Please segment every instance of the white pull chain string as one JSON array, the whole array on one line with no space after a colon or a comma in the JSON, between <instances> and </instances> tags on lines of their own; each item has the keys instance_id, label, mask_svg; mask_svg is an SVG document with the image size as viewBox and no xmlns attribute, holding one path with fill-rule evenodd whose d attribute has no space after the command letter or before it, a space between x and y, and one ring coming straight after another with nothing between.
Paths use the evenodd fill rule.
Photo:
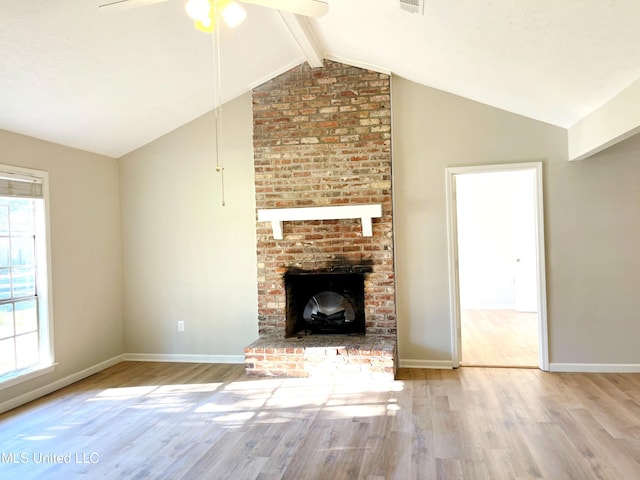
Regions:
<instances>
[{"instance_id":1,"label":"white pull chain string","mask_svg":"<svg viewBox=\"0 0 640 480\"><path fill-rule=\"evenodd\" d=\"M214 16L213 46L214 52L214 111L215 131L216 153L216 171L221 173L221 202L222 206L226 206L225 196L224 173L224 165L221 152L222 132L221 133L222 115L221 84L220 31L221 21L218 1L213 0Z\"/></svg>"}]
</instances>

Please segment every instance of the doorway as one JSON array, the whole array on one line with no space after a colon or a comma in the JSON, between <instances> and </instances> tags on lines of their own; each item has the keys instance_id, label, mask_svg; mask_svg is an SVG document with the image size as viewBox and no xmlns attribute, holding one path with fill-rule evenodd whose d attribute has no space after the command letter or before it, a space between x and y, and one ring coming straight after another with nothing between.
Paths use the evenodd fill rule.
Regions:
<instances>
[{"instance_id":1,"label":"doorway","mask_svg":"<svg viewBox=\"0 0 640 480\"><path fill-rule=\"evenodd\" d=\"M487 166L447 168L450 278L453 364L468 366L535 367L548 370L542 205L541 163L529 163Z\"/></svg>"}]
</instances>

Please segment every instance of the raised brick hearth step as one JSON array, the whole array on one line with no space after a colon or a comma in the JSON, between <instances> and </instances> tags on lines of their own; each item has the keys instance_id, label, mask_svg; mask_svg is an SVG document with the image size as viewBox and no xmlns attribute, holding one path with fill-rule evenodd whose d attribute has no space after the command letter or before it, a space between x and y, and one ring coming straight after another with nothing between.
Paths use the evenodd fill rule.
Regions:
<instances>
[{"instance_id":1,"label":"raised brick hearth step","mask_svg":"<svg viewBox=\"0 0 640 480\"><path fill-rule=\"evenodd\" d=\"M357 380L394 381L396 366L396 350L395 339L371 336L350 336L314 335L297 338L263 337L244 348L246 371L247 375L265 376L330 378L338 380Z\"/></svg>"}]
</instances>

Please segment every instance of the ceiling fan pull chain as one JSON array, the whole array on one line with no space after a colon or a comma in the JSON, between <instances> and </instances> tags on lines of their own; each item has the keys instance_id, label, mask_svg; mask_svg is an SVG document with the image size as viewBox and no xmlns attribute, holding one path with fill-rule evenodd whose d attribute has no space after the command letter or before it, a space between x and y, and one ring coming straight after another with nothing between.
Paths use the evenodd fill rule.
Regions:
<instances>
[{"instance_id":1,"label":"ceiling fan pull chain","mask_svg":"<svg viewBox=\"0 0 640 480\"><path fill-rule=\"evenodd\" d=\"M216 171L221 173L221 203L223 207L226 205L225 196L224 171L224 165L222 157L222 150L221 146L222 138L222 117L221 82L220 29L220 13L217 0L212 2L214 22L213 40L214 60L214 108L215 130L216 154Z\"/></svg>"}]
</instances>

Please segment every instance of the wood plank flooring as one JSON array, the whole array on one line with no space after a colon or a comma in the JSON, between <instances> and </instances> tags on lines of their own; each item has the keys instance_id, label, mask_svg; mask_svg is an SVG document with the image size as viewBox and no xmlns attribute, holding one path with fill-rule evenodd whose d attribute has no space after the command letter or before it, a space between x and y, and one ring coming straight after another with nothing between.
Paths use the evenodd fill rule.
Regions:
<instances>
[{"instance_id":1,"label":"wood plank flooring","mask_svg":"<svg viewBox=\"0 0 640 480\"><path fill-rule=\"evenodd\" d=\"M401 369L395 381L379 383L336 383L305 379L248 378L242 365L182 364L124 362L46 397L0 416L0 479L232 479L236 480L305 479L492 479L640 479L640 374L570 374L546 373L536 369L461 368L456 370Z\"/></svg>"},{"instance_id":2,"label":"wood plank flooring","mask_svg":"<svg viewBox=\"0 0 640 480\"><path fill-rule=\"evenodd\" d=\"M538 367L539 363L538 342L538 322L537 313L519 312L512 310L481 310L463 309L461 313L461 364L468 366Z\"/></svg>"}]
</instances>

